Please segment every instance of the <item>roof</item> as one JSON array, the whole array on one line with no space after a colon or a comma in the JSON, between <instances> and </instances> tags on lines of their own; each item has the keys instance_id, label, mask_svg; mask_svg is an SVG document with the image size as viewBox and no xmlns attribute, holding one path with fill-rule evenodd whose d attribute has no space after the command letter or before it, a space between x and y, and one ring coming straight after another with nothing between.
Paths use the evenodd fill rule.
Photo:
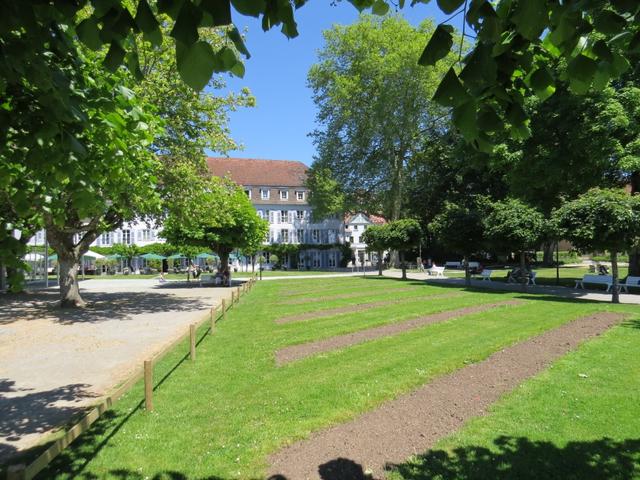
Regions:
<instances>
[{"instance_id":1,"label":"roof","mask_svg":"<svg viewBox=\"0 0 640 480\"><path fill-rule=\"evenodd\" d=\"M361 220L357 223L367 223L369 222L375 224L383 224L387 223L385 218L381 216L372 214L367 214L363 212L359 212L354 214L347 214L345 217L345 223L354 223L357 221L359 216Z\"/></svg>"},{"instance_id":2,"label":"roof","mask_svg":"<svg viewBox=\"0 0 640 480\"><path fill-rule=\"evenodd\" d=\"M212 174L221 177L228 176L235 182L244 186L279 186L304 187L308 168L303 162L295 161L217 157L207 157L208 167Z\"/></svg>"}]
</instances>

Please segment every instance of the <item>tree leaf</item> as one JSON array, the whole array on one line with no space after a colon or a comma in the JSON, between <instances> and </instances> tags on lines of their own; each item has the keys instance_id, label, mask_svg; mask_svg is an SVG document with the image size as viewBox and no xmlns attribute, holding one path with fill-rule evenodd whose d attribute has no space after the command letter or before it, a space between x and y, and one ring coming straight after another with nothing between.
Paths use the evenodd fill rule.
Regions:
<instances>
[{"instance_id":1,"label":"tree leaf","mask_svg":"<svg viewBox=\"0 0 640 480\"><path fill-rule=\"evenodd\" d=\"M620 33L627 25L626 20L621 16L610 10L603 10L595 16L593 24L596 30L607 35L612 35Z\"/></svg>"},{"instance_id":2,"label":"tree leaf","mask_svg":"<svg viewBox=\"0 0 640 480\"><path fill-rule=\"evenodd\" d=\"M389 5L383 0L376 0L373 5L372 8L372 12L373 14L382 16L387 14L389 10Z\"/></svg>"},{"instance_id":3,"label":"tree leaf","mask_svg":"<svg viewBox=\"0 0 640 480\"><path fill-rule=\"evenodd\" d=\"M452 120L454 125L458 128L460 132L467 141L470 141L478 137L477 105L474 100L470 100L454 108L452 114Z\"/></svg>"},{"instance_id":4,"label":"tree leaf","mask_svg":"<svg viewBox=\"0 0 640 480\"><path fill-rule=\"evenodd\" d=\"M266 6L266 2L263 0L231 0L231 3L236 10L243 15L257 17L265 11Z\"/></svg>"},{"instance_id":5,"label":"tree leaf","mask_svg":"<svg viewBox=\"0 0 640 480\"><path fill-rule=\"evenodd\" d=\"M450 25L441 25L438 25L422 53L418 61L419 64L425 66L431 66L435 65L437 61L445 57L450 51L453 44L453 35L452 37L453 27Z\"/></svg>"},{"instance_id":6,"label":"tree leaf","mask_svg":"<svg viewBox=\"0 0 640 480\"><path fill-rule=\"evenodd\" d=\"M93 17L89 17L81 22L76 28L76 32L79 38L86 46L95 51L101 48L103 44L102 40L100 38L98 25L96 19Z\"/></svg>"},{"instance_id":7,"label":"tree leaf","mask_svg":"<svg viewBox=\"0 0 640 480\"><path fill-rule=\"evenodd\" d=\"M234 26L228 30L227 35L232 41L239 52L245 55L246 59L251 57L250 53L246 47L242 38L239 32L235 26Z\"/></svg>"},{"instance_id":8,"label":"tree leaf","mask_svg":"<svg viewBox=\"0 0 640 480\"><path fill-rule=\"evenodd\" d=\"M440 83L432 99L444 107L456 107L466 102L470 99L470 95L459 80L453 68L451 67Z\"/></svg>"},{"instance_id":9,"label":"tree leaf","mask_svg":"<svg viewBox=\"0 0 640 480\"><path fill-rule=\"evenodd\" d=\"M540 37L545 28L548 24L549 20L546 2L541 0L535 1L524 0L518 2L514 7L514 12L512 16L512 20L516 26L517 31L525 38L531 40L535 40Z\"/></svg>"},{"instance_id":10,"label":"tree leaf","mask_svg":"<svg viewBox=\"0 0 640 480\"><path fill-rule=\"evenodd\" d=\"M554 78L546 65L543 65L534 71L529 78L529 83L538 98L544 100L553 94L556 90Z\"/></svg>"},{"instance_id":11,"label":"tree leaf","mask_svg":"<svg viewBox=\"0 0 640 480\"><path fill-rule=\"evenodd\" d=\"M162 35L160 31L159 24L155 16L151 10L146 0L140 0L134 21L138 27L143 33L145 39L155 46L159 46L162 41Z\"/></svg>"},{"instance_id":12,"label":"tree leaf","mask_svg":"<svg viewBox=\"0 0 640 480\"><path fill-rule=\"evenodd\" d=\"M113 40L110 45L110 47L104 59L103 63L108 70L114 73L122 63L126 53L122 47L117 41Z\"/></svg>"},{"instance_id":13,"label":"tree leaf","mask_svg":"<svg viewBox=\"0 0 640 480\"><path fill-rule=\"evenodd\" d=\"M437 0L438 5L441 10L446 14L450 14L456 11L464 2L464 0Z\"/></svg>"},{"instance_id":14,"label":"tree leaf","mask_svg":"<svg viewBox=\"0 0 640 480\"><path fill-rule=\"evenodd\" d=\"M567 67L567 73L570 79L572 78L577 80L580 82L588 84L590 83L597 69L597 63L592 59L583 54L579 54L574 59L570 61Z\"/></svg>"},{"instance_id":15,"label":"tree leaf","mask_svg":"<svg viewBox=\"0 0 640 480\"><path fill-rule=\"evenodd\" d=\"M203 41L198 41L188 46L181 43L176 43L177 64L179 73L184 82L195 90L200 91L207 85L218 63L217 58L209 44Z\"/></svg>"},{"instance_id":16,"label":"tree leaf","mask_svg":"<svg viewBox=\"0 0 640 480\"><path fill-rule=\"evenodd\" d=\"M213 27L220 27L231 24L231 5L228 0L201 0L200 4L200 8L209 14L213 20Z\"/></svg>"},{"instance_id":17,"label":"tree leaf","mask_svg":"<svg viewBox=\"0 0 640 480\"><path fill-rule=\"evenodd\" d=\"M159 13L165 13L174 19L176 19L180 12L184 2L184 0L157 0L157 5Z\"/></svg>"},{"instance_id":18,"label":"tree leaf","mask_svg":"<svg viewBox=\"0 0 640 480\"><path fill-rule=\"evenodd\" d=\"M173 29L170 34L171 36L185 45L190 45L196 42L199 37L197 29L202 18L202 11L194 6L191 2L185 2L180 10Z\"/></svg>"},{"instance_id":19,"label":"tree leaf","mask_svg":"<svg viewBox=\"0 0 640 480\"><path fill-rule=\"evenodd\" d=\"M479 90L483 88L488 84L495 82L497 75L497 65L495 60L491 54L491 46L485 44L479 43L467 58L465 66L459 76L466 86L472 90L476 89Z\"/></svg>"}]
</instances>

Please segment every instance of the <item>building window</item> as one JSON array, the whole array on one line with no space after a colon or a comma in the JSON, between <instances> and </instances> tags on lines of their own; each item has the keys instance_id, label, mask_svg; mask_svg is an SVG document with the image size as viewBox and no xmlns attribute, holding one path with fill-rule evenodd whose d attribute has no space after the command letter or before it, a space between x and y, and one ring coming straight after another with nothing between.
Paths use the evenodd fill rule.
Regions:
<instances>
[{"instance_id":1,"label":"building window","mask_svg":"<svg viewBox=\"0 0 640 480\"><path fill-rule=\"evenodd\" d=\"M287 223L288 221L288 212L285 210L281 210L280 213L281 223Z\"/></svg>"},{"instance_id":2,"label":"building window","mask_svg":"<svg viewBox=\"0 0 640 480\"><path fill-rule=\"evenodd\" d=\"M296 191L296 197L297 201L303 201L304 199L304 191Z\"/></svg>"},{"instance_id":3,"label":"building window","mask_svg":"<svg viewBox=\"0 0 640 480\"><path fill-rule=\"evenodd\" d=\"M269 223L271 224L275 223L275 211L267 210L267 214Z\"/></svg>"},{"instance_id":4,"label":"building window","mask_svg":"<svg viewBox=\"0 0 640 480\"><path fill-rule=\"evenodd\" d=\"M259 218L264 219L264 211L262 210L257 210L257 214Z\"/></svg>"},{"instance_id":5,"label":"building window","mask_svg":"<svg viewBox=\"0 0 640 480\"><path fill-rule=\"evenodd\" d=\"M151 241L153 238L153 231L149 229L145 229L143 230L142 231L142 241Z\"/></svg>"},{"instance_id":6,"label":"building window","mask_svg":"<svg viewBox=\"0 0 640 480\"><path fill-rule=\"evenodd\" d=\"M313 267L315 268L319 268L320 266L320 253L318 252L314 252L313 259Z\"/></svg>"},{"instance_id":7,"label":"building window","mask_svg":"<svg viewBox=\"0 0 640 480\"><path fill-rule=\"evenodd\" d=\"M280 190L280 199L283 200L288 200L288 190Z\"/></svg>"},{"instance_id":8,"label":"building window","mask_svg":"<svg viewBox=\"0 0 640 480\"><path fill-rule=\"evenodd\" d=\"M336 262L335 253L333 252L329 254L328 261L328 266L331 267L336 267Z\"/></svg>"},{"instance_id":9,"label":"building window","mask_svg":"<svg viewBox=\"0 0 640 480\"><path fill-rule=\"evenodd\" d=\"M106 232L108 233L103 233L100 238L100 243L103 245L111 245L113 237L113 236L112 232Z\"/></svg>"},{"instance_id":10,"label":"building window","mask_svg":"<svg viewBox=\"0 0 640 480\"><path fill-rule=\"evenodd\" d=\"M131 231L129 230L123 230L122 233L122 243L125 244L131 244Z\"/></svg>"},{"instance_id":11,"label":"building window","mask_svg":"<svg viewBox=\"0 0 640 480\"><path fill-rule=\"evenodd\" d=\"M289 243L289 231L286 229L282 229L281 232L281 242L284 243Z\"/></svg>"},{"instance_id":12,"label":"building window","mask_svg":"<svg viewBox=\"0 0 640 480\"><path fill-rule=\"evenodd\" d=\"M248 198L251 199L252 197L252 193L251 189L245 189L245 192Z\"/></svg>"},{"instance_id":13,"label":"building window","mask_svg":"<svg viewBox=\"0 0 640 480\"><path fill-rule=\"evenodd\" d=\"M298 229L297 232L297 241L300 243L304 243L304 230L302 229Z\"/></svg>"},{"instance_id":14,"label":"building window","mask_svg":"<svg viewBox=\"0 0 640 480\"><path fill-rule=\"evenodd\" d=\"M319 243L320 239L320 231L316 229L315 229L311 231L312 235L312 242L315 243Z\"/></svg>"},{"instance_id":15,"label":"building window","mask_svg":"<svg viewBox=\"0 0 640 480\"><path fill-rule=\"evenodd\" d=\"M304 219L304 210L297 210L296 212L296 216L298 220L300 220Z\"/></svg>"},{"instance_id":16,"label":"building window","mask_svg":"<svg viewBox=\"0 0 640 480\"><path fill-rule=\"evenodd\" d=\"M260 193L262 201L263 200L268 200L270 197L270 190L265 188L266 189L260 189Z\"/></svg>"},{"instance_id":17,"label":"building window","mask_svg":"<svg viewBox=\"0 0 640 480\"><path fill-rule=\"evenodd\" d=\"M357 231L358 229L358 225L354 225L353 228L354 231Z\"/></svg>"}]
</instances>

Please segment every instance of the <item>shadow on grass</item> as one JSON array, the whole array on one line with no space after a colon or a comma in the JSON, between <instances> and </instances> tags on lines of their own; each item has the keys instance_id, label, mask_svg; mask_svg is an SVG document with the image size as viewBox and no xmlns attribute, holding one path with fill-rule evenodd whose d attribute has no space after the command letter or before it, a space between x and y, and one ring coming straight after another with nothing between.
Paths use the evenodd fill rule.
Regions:
<instances>
[{"instance_id":1,"label":"shadow on grass","mask_svg":"<svg viewBox=\"0 0 640 480\"><path fill-rule=\"evenodd\" d=\"M559 447L550 442L534 441L521 437L509 437L501 436L494 440L494 450L481 446L470 446L457 448L452 451L432 450L418 457L415 461L397 465L387 465L388 470L394 470L406 479L418 480L437 479L446 480L469 479L518 479L522 480L557 479L619 480L636 478L640 473L640 439L629 439L622 441L616 441L606 438L592 441L570 442L563 447Z\"/></svg>"}]
</instances>

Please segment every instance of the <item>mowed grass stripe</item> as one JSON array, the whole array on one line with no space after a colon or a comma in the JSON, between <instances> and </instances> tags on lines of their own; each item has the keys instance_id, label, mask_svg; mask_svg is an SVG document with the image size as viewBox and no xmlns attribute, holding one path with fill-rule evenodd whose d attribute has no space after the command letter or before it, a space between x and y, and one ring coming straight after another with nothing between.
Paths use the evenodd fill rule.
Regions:
<instances>
[{"instance_id":1,"label":"mowed grass stripe","mask_svg":"<svg viewBox=\"0 0 640 480\"><path fill-rule=\"evenodd\" d=\"M377 292L372 292L371 289L366 289L358 292L329 295L315 296L308 298L297 299L280 302L279 305L291 305L308 304L325 302L335 300L348 299L374 295L384 293L389 293L388 289ZM410 287L406 288L398 288L394 289L394 293L403 292L409 292L416 291L419 287Z\"/></svg>"},{"instance_id":2,"label":"mowed grass stripe","mask_svg":"<svg viewBox=\"0 0 640 480\"><path fill-rule=\"evenodd\" d=\"M518 300L508 300L499 303L487 304L446 311L405 321L363 330L356 332L304 344L294 345L278 350L275 354L276 364L280 366L303 358L321 353L340 349L365 342L415 329L423 326L448 320L501 307L522 305L526 302Z\"/></svg>"},{"instance_id":3,"label":"mowed grass stripe","mask_svg":"<svg viewBox=\"0 0 640 480\"><path fill-rule=\"evenodd\" d=\"M304 321L348 313L359 312L385 306L394 305L405 302L412 302L433 299L451 298L461 296L460 292L450 292L442 294L431 294L422 296L397 298L393 300L383 300L374 302L360 303L333 308L312 311L312 312L303 313L281 317L276 320L276 324L284 324L294 322Z\"/></svg>"},{"instance_id":4,"label":"mowed grass stripe","mask_svg":"<svg viewBox=\"0 0 640 480\"><path fill-rule=\"evenodd\" d=\"M372 469L376 478L382 477L389 463L403 462L416 451L422 451L430 447L439 439L455 431L468 419L480 415L503 394L514 388L524 380L542 371L553 361L575 348L585 340L600 334L623 319L621 314L605 312L578 319L495 353L482 362L465 367L451 374L437 379L414 392L400 397L350 422L315 434L309 439L286 448L271 457L271 474L292 478L315 478L325 465L337 458L345 458L357 464Z\"/></svg>"},{"instance_id":5,"label":"mowed grass stripe","mask_svg":"<svg viewBox=\"0 0 640 480\"><path fill-rule=\"evenodd\" d=\"M501 478L565 480L570 479L640 479L640 391L637 387L640 380L640 356L636 353L640 340L640 318L637 311L629 315L634 318L591 340L553 363L552 367L525 382L490 407L487 415L470 420L462 429L438 442L432 449L398 465L387 476L393 480L444 478L454 480L473 478Z\"/></svg>"},{"instance_id":6,"label":"mowed grass stripe","mask_svg":"<svg viewBox=\"0 0 640 480\"><path fill-rule=\"evenodd\" d=\"M321 282L315 279L311 280L302 280L298 283L288 282L292 285L281 285L275 294L281 297L298 297L315 296L319 294L328 294L356 291L366 289L370 291L376 290L382 292L394 289L406 288L407 285L418 286L424 286L425 282L416 280L404 281L382 277L373 277L365 279L358 277L350 277L345 279L335 279L328 285L326 280ZM300 287L304 281L304 289L297 288L291 289L291 286Z\"/></svg>"}]
</instances>

